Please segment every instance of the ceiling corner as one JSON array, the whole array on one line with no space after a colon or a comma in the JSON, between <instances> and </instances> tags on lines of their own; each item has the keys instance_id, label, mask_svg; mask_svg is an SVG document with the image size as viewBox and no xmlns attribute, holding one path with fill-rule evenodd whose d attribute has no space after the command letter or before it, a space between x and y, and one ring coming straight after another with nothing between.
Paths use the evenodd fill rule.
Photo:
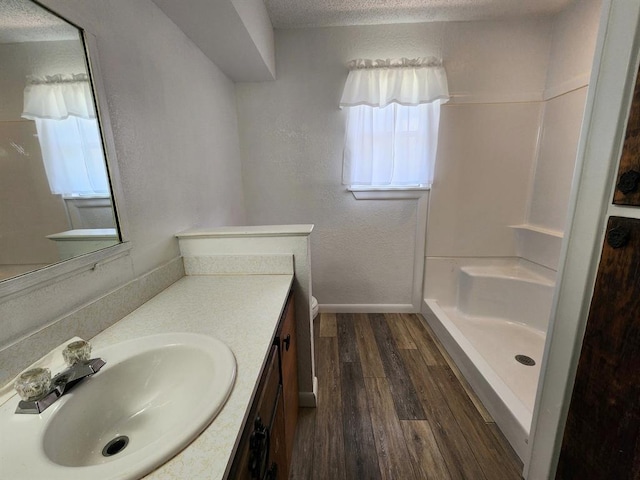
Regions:
<instances>
[{"instance_id":1,"label":"ceiling corner","mask_svg":"<svg viewBox=\"0 0 640 480\"><path fill-rule=\"evenodd\" d=\"M275 56L273 38L273 30L263 0L190 0L187 8L183 0L152 0L156 5L175 23L196 46L234 82L250 82L275 80Z\"/></svg>"}]
</instances>

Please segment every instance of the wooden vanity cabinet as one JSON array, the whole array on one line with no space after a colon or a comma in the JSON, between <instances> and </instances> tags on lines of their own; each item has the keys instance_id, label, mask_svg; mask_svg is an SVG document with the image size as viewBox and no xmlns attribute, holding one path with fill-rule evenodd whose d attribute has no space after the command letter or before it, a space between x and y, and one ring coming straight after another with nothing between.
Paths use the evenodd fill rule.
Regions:
<instances>
[{"instance_id":1,"label":"wooden vanity cabinet","mask_svg":"<svg viewBox=\"0 0 640 480\"><path fill-rule=\"evenodd\" d=\"M292 294L290 294L283 314L280 320L275 337L252 404L228 478L235 480L287 480L298 413L298 394L295 322L295 313Z\"/></svg>"},{"instance_id":2,"label":"wooden vanity cabinet","mask_svg":"<svg viewBox=\"0 0 640 480\"><path fill-rule=\"evenodd\" d=\"M266 369L261 379L257 395L247 420L230 474L228 478L241 480L264 479L269 466L270 446L273 435L271 418L276 410L280 394L279 370L277 346L273 346L269 357Z\"/></svg>"},{"instance_id":3,"label":"wooden vanity cabinet","mask_svg":"<svg viewBox=\"0 0 640 480\"><path fill-rule=\"evenodd\" d=\"M299 402L299 395L297 369L297 345L295 311L292 294L290 294L287 303L276 339L280 348L284 405L285 436L287 459L288 464L291 464L293 445L297 425Z\"/></svg>"}]
</instances>

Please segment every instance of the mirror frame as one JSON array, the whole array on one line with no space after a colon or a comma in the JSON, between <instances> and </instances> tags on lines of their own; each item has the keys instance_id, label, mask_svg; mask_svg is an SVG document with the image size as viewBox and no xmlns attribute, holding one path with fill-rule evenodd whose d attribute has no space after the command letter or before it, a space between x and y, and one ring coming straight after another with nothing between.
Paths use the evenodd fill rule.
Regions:
<instances>
[{"instance_id":1,"label":"mirror frame","mask_svg":"<svg viewBox=\"0 0 640 480\"><path fill-rule=\"evenodd\" d=\"M93 89L94 101L99 122L106 165L110 181L112 206L121 243L102 249L53 264L0 282L0 302L5 301L15 296L22 295L54 283L68 277L90 270L96 270L102 265L118 258L128 255L132 247L129 238L129 233L123 201L124 196L119 178L119 172L115 146L106 97L98 59L99 58L96 38L75 22L55 12L50 8L35 0L29 0L78 29L83 43L87 66Z\"/></svg>"}]
</instances>

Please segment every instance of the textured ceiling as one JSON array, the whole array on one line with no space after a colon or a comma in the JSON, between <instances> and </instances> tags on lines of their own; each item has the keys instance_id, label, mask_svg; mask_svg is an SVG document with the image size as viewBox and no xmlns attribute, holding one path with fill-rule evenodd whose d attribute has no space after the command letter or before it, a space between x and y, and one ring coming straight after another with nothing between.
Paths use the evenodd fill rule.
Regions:
<instances>
[{"instance_id":1,"label":"textured ceiling","mask_svg":"<svg viewBox=\"0 0 640 480\"><path fill-rule=\"evenodd\" d=\"M384 24L399 23L411 23L437 21L464 21L552 14L559 12L574 0L264 0L274 27L281 28Z\"/></svg>"},{"instance_id":2,"label":"textured ceiling","mask_svg":"<svg viewBox=\"0 0 640 480\"><path fill-rule=\"evenodd\" d=\"M70 40L79 38L77 29L29 0L0 0L0 43L18 43L32 41Z\"/></svg>"}]
</instances>

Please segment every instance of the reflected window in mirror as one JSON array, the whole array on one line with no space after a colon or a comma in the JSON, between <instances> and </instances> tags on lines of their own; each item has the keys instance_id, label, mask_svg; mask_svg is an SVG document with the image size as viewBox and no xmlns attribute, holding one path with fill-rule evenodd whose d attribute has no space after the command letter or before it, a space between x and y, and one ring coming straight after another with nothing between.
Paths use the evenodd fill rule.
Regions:
<instances>
[{"instance_id":1,"label":"reflected window in mirror","mask_svg":"<svg viewBox=\"0 0 640 480\"><path fill-rule=\"evenodd\" d=\"M84 74L58 75L43 77L28 77L24 95L24 108L22 118L35 121L37 136L39 143L43 162L51 193L68 197L81 196L100 196L109 195L110 189L103 154L100 135L88 76Z\"/></svg>"},{"instance_id":2,"label":"reflected window in mirror","mask_svg":"<svg viewBox=\"0 0 640 480\"><path fill-rule=\"evenodd\" d=\"M0 32L0 148L0 281L120 243L120 239L93 88L81 30L31 0L1 0L0 15L3 20Z\"/></svg>"}]
</instances>

